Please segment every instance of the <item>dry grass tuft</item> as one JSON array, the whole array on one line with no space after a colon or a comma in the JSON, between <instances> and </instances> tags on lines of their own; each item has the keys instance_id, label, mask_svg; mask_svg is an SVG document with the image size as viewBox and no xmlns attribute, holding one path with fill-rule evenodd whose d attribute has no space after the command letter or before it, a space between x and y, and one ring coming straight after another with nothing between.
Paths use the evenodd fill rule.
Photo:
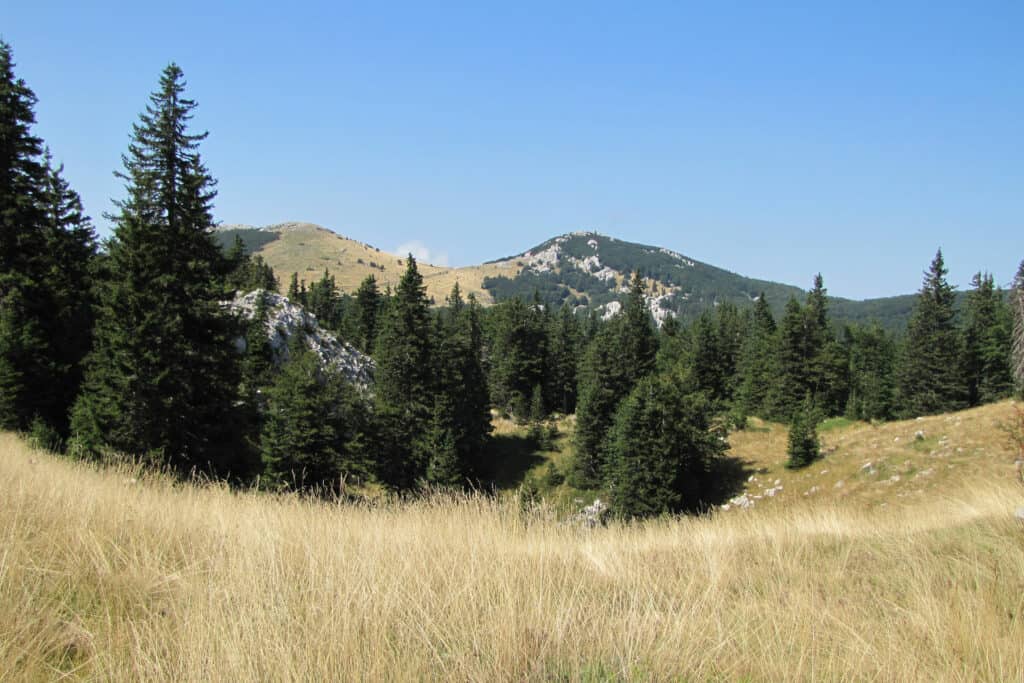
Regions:
<instances>
[{"instance_id":1,"label":"dry grass tuft","mask_svg":"<svg viewBox=\"0 0 1024 683\"><path fill-rule=\"evenodd\" d=\"M129 469L100 469L34 452L13 435L0 436L0 680L53 679L63 675L98 680L706 680L1024 680L1024 530L1012 519L1022 491L1009 477L966 484L917 505L888 510L806 498L736 514L584 530L562 523L546 510L524 516L514 504L474 497L435 499L398 505L354 507L182 484Z\"/></svg>"}]
</instances>

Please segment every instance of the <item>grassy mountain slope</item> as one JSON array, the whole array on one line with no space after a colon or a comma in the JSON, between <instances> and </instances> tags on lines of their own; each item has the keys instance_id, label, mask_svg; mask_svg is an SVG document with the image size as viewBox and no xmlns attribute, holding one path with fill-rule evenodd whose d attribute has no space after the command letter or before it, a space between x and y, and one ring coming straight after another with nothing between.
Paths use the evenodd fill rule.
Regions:
<instances>
[{"instance_id":1,"label":"grassy mountain slope","mask_svg":"<svg viewBox=\"0 0 1024 683\"><path fill-rule=\"evenodd\" d=\"M308 284L319 279L326 268L335 277L340 290L352 293L368 275L374 275L382 291L387 286L396 287L405 267L405 259L364 243L344 237L325 228L306 223L286 223L259 229L240 230L236 225L219 232L222 242L229 244L237 233L255 246L254 253L260 254L273 269L282 287L286 291L292 272ZM457 281L465 297L472 291L482 303L492 303L491 294L481 287L483 278L513 272L513 268L502 265L488 265L466 268L454 268L418 263L419 272L423 275L428 295L441 304ZM259 238L259 233L275 235L274 239Z\"/></svg>"},{"instance_id":2,"label":"grassy mountain slope","mask_svg":"<svg viewBox=\"0 0 1024 683\"><path fill-rule=\"evenodd\" d=\"M754 508L790 505L800 501L835 503L869 509L888 506L897 507L939 501L955 494L967 482L982 481L993 482L1014 480L1014 452L1007 429L1016 422L1018 403L1005 401L955 413L876 425L836 418L824 422L819 429L823 458L812 466L798 471L786 470L787 427L753 418L747 430L731 433L729 457L733 470L742 474L733 494L748 496ZM558 420L559 436L552 451L537 452L526 438L526 428L507 420L495 419L495 437L511 460L495 464L498 481L510 489L528 480L536 484L544 496L564 507L590 492L575 491L565 483L553 488L544 484L550 462L561 472L567 473L572 454L574 416ZM733 503L724 512L735 513L740 509Z\"/></svg>"},{"instance_id":3,"label":"grassy mountain slope","mask_svg":"<svg viewBox=\"0 0 1024 683\"><path fill-rule=\"evenodd\" d=\"M220 485L185 485L129 467L103 468L35 452L14 436L0 433L0 679L193 680L1024 680L1024 531L1012 515L1024 496L1007 471L1009 458L995 425L1010 408L1005 403L965 413L879 427L840 425L825 440L832 452L808 477L779 469L781 431L746 432L734 447L765 478L783 478L784 490L746 510L731 510L704 517L583 530L545 508L524 513L514 501L462 497L366 506L324 504L295 497L232 492ZM801 495L813 483L829 484L819 469L835 471L848 485L824 495ZM864 458L905 473L899 482L885 485L890 469L856 479ZM901 470L907 460L926 462L935 472ZM926 431L925 445L905 447L917 428Z\"/></svg>"}]
</instances>

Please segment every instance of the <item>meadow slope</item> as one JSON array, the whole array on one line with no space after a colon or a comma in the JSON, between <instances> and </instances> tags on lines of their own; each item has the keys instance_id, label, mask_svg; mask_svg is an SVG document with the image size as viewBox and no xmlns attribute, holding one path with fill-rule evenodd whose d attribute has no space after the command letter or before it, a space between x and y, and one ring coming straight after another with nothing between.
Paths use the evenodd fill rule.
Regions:
<instances>
[{"instance_id":1,"label":"meadow slope","mask_svg":"<svg viewBox=\"0 0 1024 683\"><path fill-rule=\"evenodd\" d=\"M14 435L0 434L0 680L53 679L62 674L91 680L758 680L1024 680L1024 529L1012 516L1024 493L1005 467L1011 460L998 434L988 436L993 468L970 468L931 495L913 496L899 505L857 504L868 499L798 495L710 516L584 530L541 508L524 514L514 501L477 498L437 499L372 507L344 505L180 483L128 467L100 468L35 452ZM740 450L759 451L751 441Z\"/></svg>"}]
</instances>

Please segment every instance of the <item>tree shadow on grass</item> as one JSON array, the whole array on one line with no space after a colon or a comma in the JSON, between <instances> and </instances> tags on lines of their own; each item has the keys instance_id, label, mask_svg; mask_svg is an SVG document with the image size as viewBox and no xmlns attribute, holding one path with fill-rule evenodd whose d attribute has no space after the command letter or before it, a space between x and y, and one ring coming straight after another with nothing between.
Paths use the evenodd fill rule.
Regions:
<instances>
[{"instance_id":1,"label":"tree shadow on grass","mask_svg":"<svg viewBox=\"0 0 1024 683\"><path fill-rule=\"evenodd\" d=\"M707 509L713 506L721 505L744 490L744 485L748 478L757 471L752 462L741 457L729 456L724 456L714 460L711 465L706 484L701 491L701 507Z\"/></svg>"},{"instance_id":2,"label":"tree shadow on grass","mask_svg":"<svg viewBox=\"0 0 1024 683\"><path fill-rule=\"evenodd\" d=\"M481 488L488 491L515 488L522 484L528 470L544 461L537 448L535 441L524 436L512 434L492 435L487 449L474 468Z\"/></svg>"}]
</instances>

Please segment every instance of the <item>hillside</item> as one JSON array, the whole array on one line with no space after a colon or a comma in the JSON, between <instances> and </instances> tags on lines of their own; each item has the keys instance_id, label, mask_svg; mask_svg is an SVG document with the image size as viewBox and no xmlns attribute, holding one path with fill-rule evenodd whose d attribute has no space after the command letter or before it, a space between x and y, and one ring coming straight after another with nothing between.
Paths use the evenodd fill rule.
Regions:
<instances>
[{"instance_id":1,"label":"hillside","mask_svg":"<svg viewBox=\"0 0 1024 683\"><path fill-rule=\"evenodd\" d=\"M232 225L223 227L217 233L223 244L230 244L237 234L272 267L282 287L286 288L293 272L308 284L319 279L326 268L334 276L341 291L352 293L367 276L373 274L382 290L389 285L394 290L405 269L405 259L383 251L371 245L342 236L325 228L307 223L286 223L259 228ZM441 267L419 262L418 268L424 279L428 296L441 304L457 281L465 296L473 292L483 304L493 303L490 293L482 287L482 279L512 272L512 267L505 265L487 265L464 268Z\"/></svg>"},{"instance_id":2,"label":"hillside","mask_svg":"<svg viewBox=\"0 0 1024 683\"><path fill-rule=\"evenodd\" d=\"M1015 475L1013 450L1007 428L1015 423L1017 403L1005 401L955 413L873 425L834 417L818 427L823 458L812 466L798 471L786 470L787 427L751 418L748 429L731 433L725 468L735 476L730 500L721 500L720 511L731 514L742 509L787 506L801 501L849 506L864 509L910 506L954 496L965 482L1013 481ZM543 495L563 508L587 493L574 490L565 482L553 488L545 484L550 463L565 475L572 457L574 416L558 420L559 434L552 451L540 452L527 445L526 428L498 418L494 437L508 459L488 472L508 489L530 481Z\"/></svg>"},{"instance_id":3,"label":"hillside","mask_svg":"<svg viewBox=\"0 0 1024 683\"><path fill-rule=\"evenodd\" d=\"M475 266L451 267L419 264L429 296L440 304L457 281L465 293L473 292L482 303L488 304L512 297L532 297L536 290L546 302L595 308L607 315L615 310L630 274L638 268L646 277L651 312L658 321L670 312L688 321L708 308L727 301L743 307L751 305L755 297L763 290L778 317L791 295L801 299L807 294L801 287L750 278L696 260L664 248L634 243L591 232L574 232L556 237L519 254ZM404 269L404 259L310 223L287 223L259 228L234 225L222 226L217 233L223 245L230 245L236 235L270 264L284 287L295 272L308 283L320 278L325 268L334 275L342 291L353 292L367 275L374 275L382 286L395 287ZM838 298L830 299L832 318L838 324L877 321L890 331L904 328L915 300L913 294L861 301Z\"/></svg>"},{"instance_id":4,"label":"hillside","mask_svg":"<svg viewBox=\"0 0 1024 683\"><path fill-rule=\"evenodd\" d=\"M711 516L584 529L544 506L524 513L514 499L445 498L373 505L340 505L204 485L183 484L127 466L106 468L60 459L31 449L11 434L0 438L0 679L183 680L1001 680L1024 679L1024 530L1012 515L1024 496L1010 476L1010 457L995 426L1011 409L1005 403L964 413L878 427L844 424L827 433L830 455L806 477L780 469L781 431L774 427L735 436L734 449L757 473L749 488L755 494L769 479L782 478L782 490L746 509L721 511ZM866 457L878 471L857 478ZM802 495L815 484L823 495Z\"/></svg>"}]
</instances>

